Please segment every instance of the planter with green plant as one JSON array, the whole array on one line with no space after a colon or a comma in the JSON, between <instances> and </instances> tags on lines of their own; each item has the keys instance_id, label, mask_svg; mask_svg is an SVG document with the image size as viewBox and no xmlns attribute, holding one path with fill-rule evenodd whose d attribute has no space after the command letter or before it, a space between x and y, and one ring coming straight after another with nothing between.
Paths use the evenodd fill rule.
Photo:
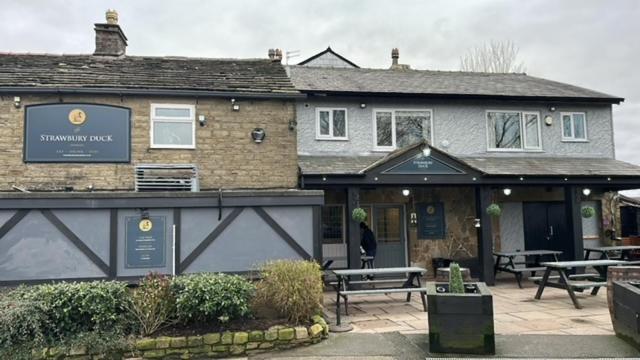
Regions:
<instances>
[{"instance_id":1,"label":"planter with green plant","mask_svg":"<svg viewBox=\"0 0 640 360\"><path fill-rule=\"evenodd\" d=\"M495 354L495 341L492 296L486 284L481 282L463 283L462 275L458 264L452 263L450 267L449 283L441 283L431 282L426 284L427 290L429 338L429 348L431 352L440 353L489 354Z\"/></svg>"}]
</instances>

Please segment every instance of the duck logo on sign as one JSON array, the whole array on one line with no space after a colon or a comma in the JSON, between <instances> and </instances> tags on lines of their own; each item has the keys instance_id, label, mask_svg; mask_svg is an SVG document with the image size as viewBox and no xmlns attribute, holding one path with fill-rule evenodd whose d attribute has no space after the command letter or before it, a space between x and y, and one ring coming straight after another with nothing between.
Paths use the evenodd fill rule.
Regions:
<instances>
[{"instance_id":1,"label":"duck logo on sign","mask_svg":"<svg viewBox=\"0 0 640 360\"><path fill-rule=\"evenodd\" d=\"M68 118L70 122L74 125L80 126L84 124L86 120L86 113L80 109L74 109L69 112Z\"/></svg>"}]
</instances>

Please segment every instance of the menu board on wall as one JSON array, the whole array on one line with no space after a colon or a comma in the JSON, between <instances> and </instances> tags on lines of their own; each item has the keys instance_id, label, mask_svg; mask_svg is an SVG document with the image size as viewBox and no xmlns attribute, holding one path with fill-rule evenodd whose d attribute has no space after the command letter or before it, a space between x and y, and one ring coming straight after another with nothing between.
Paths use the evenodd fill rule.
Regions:
<instances>
[{"instance_id":1,"label":"menu board on wall","mask_svg":"<svg viewBox=\"0 0 640 360\"><path fill-rule=\"evenodd\" d=\"M125 258L125 268L162 268L166 266L166 216L152 216L148 218L143 218L136 216L132 217L126 217L125 228L125 245L126 249Z\"/></svg>"},{"instance_id":2,"label":"menu board on wall","mask_svg":"<svg viewBox=\"0 0 640 360\"><path fill-rule=\"evenodd\" d=\"M131 135L131 113L130 109L118 106L75 103L32 105L25 107L24 156L24 162L72 162L91 163L110 162L114 163L123 162L130 162Z\"/></svg>"},{"instance_id":3,"label":"menu board on wall","mask_svg":"<svg viewBox=\"0 0 640 360\"><path fill-rule=\"evenodd\" d=\"M418 219L418 235L420 239L444 239L445 235L445 222L444 207L442 202L436 202L434 203L425 203L417 205Z\"/></svg>"}]
</instances>

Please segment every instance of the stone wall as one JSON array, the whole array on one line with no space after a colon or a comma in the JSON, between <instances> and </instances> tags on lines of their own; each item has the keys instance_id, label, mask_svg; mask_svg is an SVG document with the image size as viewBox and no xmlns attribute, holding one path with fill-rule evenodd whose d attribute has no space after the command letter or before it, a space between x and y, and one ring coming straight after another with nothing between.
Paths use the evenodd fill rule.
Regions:
<instances>
[{"instance_id":1,"label":"stone wall","mask_svg":"<svg viewBox=\"0 0 640 360\"><path fill-rule=\"evenodd\" d=\"M12 96L0 96L0 165L4 169L0 174L0 191L10 191L13 185L33 190L58 191L70 186L77 191L85 191L90 185L96 190L134 190L134 164L194 164L198 166L201 190L223 188L294 188L297 184L296 132L289 130L289 122L295 119L294 102L287 100L239 100L240 111L232 111L229 99L154 98L127 96L94 96L82 95L46 96L22 95L22 107L15 109ZM132 161L128 164L24 164L23 159L24 110L26 105L34 104L57 103L61 101L68 103L75 102L94 103L129 107L132 111ZM205 127L196 124L196 149L150 149L150 107L152 103L175 104L190 104L196 106L196 115L204 115L208 121ZM253 143L250 132L257 127L265 128L266 140L260 144Z\"/></svg>"},{"instance_id":2,"label":"stone wall","mask_svg":"<svg viewBox=\"0 0 640 360\"><path fill-rule=\"evenodd\" d=\"M123 353L103 354L93 354L85 348L77 348L65 353L53 348L34 355L36 359L78 360L111 359L204 359L233 357L314 344L323 340L328 336L328 325L322 317L316 315L313 319L313 324L307 327L303 326L292 327L280 326L273 326L267 330L212 333L199 336L171 337L145 338L137 340L130 350Z\"/></svg>"}]
</instances>

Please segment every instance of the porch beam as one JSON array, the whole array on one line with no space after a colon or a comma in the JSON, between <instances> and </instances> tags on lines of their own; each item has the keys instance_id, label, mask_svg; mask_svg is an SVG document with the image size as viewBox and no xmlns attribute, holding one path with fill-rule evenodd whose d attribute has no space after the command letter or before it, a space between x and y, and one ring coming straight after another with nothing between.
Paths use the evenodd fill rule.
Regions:
<instances>
[{"instance_id":1,"label":"porch beam","mask_svg":"<svg viewBox=\"0 0 640 360\"><path fill-rule=\"evenodd\" d=\"M565 254L567 260L584 260L584 252L583 235L581 209L581 198L579 192L579 188L575 186L564 186L565 212L567 227L567 240L568 242Z\"/></svg>"},{"instance_id":2,"label":"porch beam","mask_svg":"<svg viewBox=\"0 0 640 360\"><path fill-rule=\"evenodd\" d=\"M352 269L356 269L360 268L360 232L359 223L352 219L352 214L354 209L360 206L359 195L359 187L353 186L347 187L347 215L346 213L348 228L348 236L347 240L348 248L348 267Z\"/></svg>"},{"instance_id":3,"label":"porch beam","mask_svg":"<svg viewBox=\"0 0 640 360\"><path fill-rule=\"evenodd\" d=\"M480 220L481 227L477 228L478 248L478 255L480 271L479 272L480 280L484 282L488 285L495 285L495 281L493 251L492 220L485 210L491 203L491 191L490 187L484 186L475 186L476 217Z\"/></svg>"}]
</instances>

